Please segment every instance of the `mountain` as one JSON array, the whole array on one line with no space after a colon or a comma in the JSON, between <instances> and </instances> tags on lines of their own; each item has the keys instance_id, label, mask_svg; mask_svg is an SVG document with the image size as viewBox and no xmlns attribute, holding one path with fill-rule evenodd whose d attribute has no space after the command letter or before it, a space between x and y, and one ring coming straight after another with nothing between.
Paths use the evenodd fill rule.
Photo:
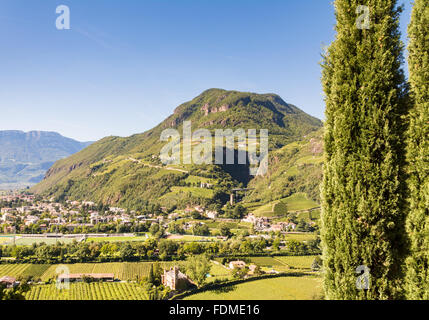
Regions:
<instances>
[{"instance_id":1,"label":"mountain","mask_svg":"<svg viewBox=\"0 0 429 320\"><path fill-rule=\"evenodd\" d=\"M293 142L271 153L269 159L269 169L266 175L256 177L250 181L247 187L251 190L243 198L244 205L250 209L255 208L254 213L264 216L275 215L275 209L278 204L285 203L288 211L298 211L311 209L319 206L320 200L320 191L319 186L322 179L323 149L323 128L305 135L300 141Z\"/></svg>"},{"instance_id":2,"label":"mountain","mask_svg":"<svg viewBox=\"0 0 429 320\"><path fill-rule=\"evenodd\" d=\"M6 131L0 131L0 189L16 188L32 185L41 181L49 168L58 160L69 156L81 150L91 143L85 142L79 142L69 138L64 137L59 134L54 132L34 131L27 132L11 130Z\"/></svg>"},{"instance_id":3,"label":"mountain","mask_svg":"<svg viewBox=\"0 0 429 320\"><path fill-rule=\"evenodd\" d=\"M180 164L163 165L159 159L160 151L167 143L159 140L164 129L175 129L182 133L184 121L191 121L193 132L202 127L212 132L216 129L269 129L269 146L270 154L294 142L301 141L306 136L319 130L323 126L321 121L307 114L295 106L285 102L276 94L259 94L218 89L209 89L192 100L177 107L172 115L151 130L125 138L111 136L98 141L81 151L65 159L56 162L47 173L44 180L32 188L33 192L54 196L59 200L67 198L79 200L88 199L110 205L116 205L132 209L143 210L156 206L185 208L188 204L221 205L227 201L232 188L250 185L254 177L249 175L249 164L215 165L190 165ZM204 145L203 141L192 141L193 148ZM201 187L201 183L209 184L209 187Z\"/></svg>"}]
</instances>

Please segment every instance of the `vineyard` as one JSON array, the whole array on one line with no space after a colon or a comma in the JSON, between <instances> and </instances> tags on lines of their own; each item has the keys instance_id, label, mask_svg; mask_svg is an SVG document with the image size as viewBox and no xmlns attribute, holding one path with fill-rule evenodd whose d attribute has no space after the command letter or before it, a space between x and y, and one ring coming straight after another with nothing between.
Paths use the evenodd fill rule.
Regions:
<instances>
[{"instance_id":1,"label":"vineyard","mask_svg":"<svg viewBox=\"0 0 429 320\"><path fill-rule=\"evenodd\" d=\"M16 277L21 276L30 265L28 264L1 264L0 267L0 277L5 276L11 276Z\"/></svg>"},{"instance_id":2,"label":"vineyard","mask_svg":"<svg viewBox=\"0 0 429 320\"><path fill-rule=\"evenodd\" d=\"M80 283L70 283L70 289L63 289L61 290L57 289L55 284L31 286L31 290L25 294L25 299L28 300L147 300L147 296L144 289L136 283L113 282L107 283L108 282L85 283L80 282Z\"/></svg>"},{"instance_id":3,"label":"vineyard","mask_svg":"<svg viewBox=\"0 0 429 320\"><path fill-rule=\"evenodd\" d=\"M122 263L88 263L66 264L61 266L68 266L70 273L113 273L116 279L118 279L126 281L144 277L148 275L150 268L151 262L145 262L129 263L126 262ZM0 264L0 277L5 276L11 276L15 277L24 276L31 276L42 281L47 281L50 279L55 279L57 275L56 269L61 265L14 264ZM159 264L161 268L169 268L175 265L180 267L184 262L160 262Z\"/></svg>"},{"instance_id":4,"label":"vineyard","mask_svg":"<svg viewBox=\"0 0 429 320\"><path fill-rule=\"evenodd\" d=\"M261 266L263 271L267 271L273 269L280 272L285 272L291 270L289 269L294 269L298 270L307 271L311 269L311 265L313 261L316 256L276 256L274 257L252 257L251 262L257 265Z\"/></svg>"}]
</instances>

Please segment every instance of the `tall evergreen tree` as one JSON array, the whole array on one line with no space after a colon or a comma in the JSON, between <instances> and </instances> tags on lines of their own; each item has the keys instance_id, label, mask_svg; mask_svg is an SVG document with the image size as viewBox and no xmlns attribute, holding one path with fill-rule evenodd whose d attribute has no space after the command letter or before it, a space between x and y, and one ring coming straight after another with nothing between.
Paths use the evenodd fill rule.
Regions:
<instances>
[{"instance_id":1,"label":"tall evergreen tree","mask_svg":"<svg viewBox=\"0 0 429 320\"><path fill-rule=\"evenodd\" d=\"M324 177L321 190L322 198L322 237L325 297L329 299L391 299L400 298L402 294L403 262L406 248L404 239L405 229L405 176L403 171L405 166L405 143L404 139L407 89L404 74L401 68L403 61L403 45L400 40L399 19L401 8L397 6L396 0L334 0L337 37L324 55L322 81L324 87L326 108ZM361 276L357 273L364 270L369 273ZM360 280L369 279L368 283L356 283Z\"/></svg>"},{"instance_id":2,"label":"tall evergreen tree","mask_svg":"<svg viewBox=\"0 0 429 320\"><path fill-rule=\"evenodd\" d=\"M410 236L411 244L411 253L407 261L407 297L411 299L429 299L429 11L429 0L415 0L413 8L411 22L409 26L409 79L413 106L410 112L410 124L408 133L408 152L410 203L410 212L407 224L407 230Z\"/></svg>"}]
</instances>

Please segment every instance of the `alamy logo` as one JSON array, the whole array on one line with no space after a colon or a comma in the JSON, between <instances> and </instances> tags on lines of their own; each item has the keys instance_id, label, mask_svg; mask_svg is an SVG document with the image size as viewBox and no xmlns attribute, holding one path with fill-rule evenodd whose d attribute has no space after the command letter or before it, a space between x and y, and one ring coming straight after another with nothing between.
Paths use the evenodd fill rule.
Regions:
<instances>
[{"instance_id":1,"label":"alamy logo","mask_svg":"<svg viewBox=\"0 0 429 320\"><path fill-rule=\"evenodd\" d=\"M60 265L55 270L58 275L56 283L56 287L58 290L65 289L70 289L70 278L69 280L70 271L68 267L64 265Z\"/></svg>"},{"instance_id":2,"label":"alamy logo","mask_svg":"<svg viewBox=\"0 0 429 320\"><path fill-rule=\"evenodd\" d=\"M370 29L370 10L368 6L360 5L356 8L356 14L358 14L359 15L356 21L356 27L361 30L366 29L366 30Z\"/></svg>"},{"instance_id":3,"label":"alamy logo","mask_svg":"<svg viewBox=\"0 0 429 320\"><path fill-rule=\"evenodd\" d=\"M199 129L192 133L190 120L183 123L183 136L181 136L178 130L169 128L163 131L160 138L161 141L170 141L161 149L160 158L163 164L235 164L237 159L237 164L249 164L249 173L254 176L267 174L268 169L268 130L264 129L260 130L258 140L257 129L248 129L247 132L243 129L238 129L234 131L231 129L216 129L213 137L211 131L207 129ZM213 157L213 143L214 145L214 160ZM259 145L259 153L257 150Z\"/></svg>"},{"instance_id":4,"label":"alamy logo","mask_svg":"<svg viewBox=\"0 0 429 320\"><path fill-rule=\"evenodd\" d=\"M356 273L359 274L360 274L357 278L356 282L356 286L358 290L368 290L370 287L370 269L366 266L365 265L361 265L356 268Z\"/></svg>"},{"instance_id":5,"label":"alamy logo","mask_svg":"<svg viewBox=\"0 0 429 320\"><path fill-rule=\"evenodd\" d=\"M56 22L56 28L59 30L69 30L70 28L70 10L68 6L64 5L61 5L56 8L56 13L59 14L61 14L57 17Z\"/></svg>"}]
</instances>

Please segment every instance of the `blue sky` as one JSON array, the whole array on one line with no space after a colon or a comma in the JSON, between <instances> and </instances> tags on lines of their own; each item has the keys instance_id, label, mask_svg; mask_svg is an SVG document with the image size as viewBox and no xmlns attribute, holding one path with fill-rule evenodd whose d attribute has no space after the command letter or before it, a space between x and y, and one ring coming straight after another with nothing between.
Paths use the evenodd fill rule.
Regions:
<instances>
[{"instance_id":1,"label":"blue sky","mask_svg":"<svg viewBox=\"0 0 429 320\"><path fill-rule=\"evenodd\" d=\"M321 48L334 39L334 11L330 0L125 0L57 0L0 0L0 76L1 130L39 130L56 131L66 136L80 140L96 140L109 135L127 136L150 129L172 113L176 106L193 98L208 88L220 88L261 93L277 93L286 101L296 105L309 114L323 119L324 109L319 66ZM71 30L56 30L56 7L62 4L69 6L71 13ZM410 0L403 0L406 8L401 21L404 39L410 13Z\"/></svg>"}]
</instances>

